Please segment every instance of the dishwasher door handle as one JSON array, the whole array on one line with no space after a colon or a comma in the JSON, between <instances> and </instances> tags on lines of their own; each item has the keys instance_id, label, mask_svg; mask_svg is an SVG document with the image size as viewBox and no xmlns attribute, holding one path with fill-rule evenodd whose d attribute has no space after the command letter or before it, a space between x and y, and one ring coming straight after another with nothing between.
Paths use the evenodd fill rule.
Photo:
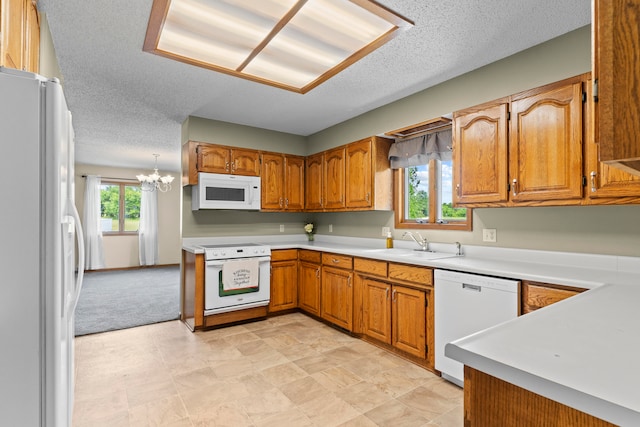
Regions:
<instances>
[{"instance_id":1,"label":"dishwasher door handle","mask_svg":"<svg viewBox=\"0 0 640 427\"><path fill-rule=\"evenodd\" d=\"M462 288L468 290L472 291L481 292L482 288L482 287L478 285L474 285L465 283L462 283Z\"/></svg>"}]
</instances>

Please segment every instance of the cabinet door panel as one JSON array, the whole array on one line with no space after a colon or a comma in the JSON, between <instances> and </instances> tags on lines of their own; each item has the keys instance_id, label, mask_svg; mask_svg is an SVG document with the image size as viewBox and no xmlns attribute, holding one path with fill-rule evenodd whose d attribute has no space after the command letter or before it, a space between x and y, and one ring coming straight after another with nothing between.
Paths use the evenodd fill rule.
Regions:
<instances>
[{"instance_id":1,"label":"cabinet door panel","mask_svg":"<svg viewBox=\"0 0 640 427\"><path fill-rule=\"evenodd\" d=\"M511 130L509 143L512 201L559 200L578 199L582 198L582 82L577 82L513 101L511 105Z\"/></svg>"},{"instance_id":2,"label":"cabinet door panel","mask_svg":"<svg viewBox=\"0 0 640 427\"><path fill-rule=\"evenodd\" d=\"M231 163L231 174L250 176L260 176L260 167L259 154L257 151L253 150L233 149L231 155L232 156Z\"/></svg>"},{"instance_id":3,"label":"cabinet door panel","mask_svg":"<svg viewBox=\"0 0 640 427\"><path fill-rule=\"evenodd\" d=\"M507 151L508 123L507 119L508 109L508 103L499 103L455 113L454 120L453 162L455 170L454 175L454 198L456 203L506 202L508 198L508 162Z\"/></svg>"},{"instance_id":4,"label":"cabinet door panel","mask_svg":"<svg viewBox=\"0 0 640 427\"><path fill-rule=\"evenodd\" d=\"M306 262L300 262L299 269L299 287L298 304L301 309L309 313L316 315L320 315L320 265Z\"/></svg>"},{"instance_id":5,"label":"cabinet door panel","mask_svg":"<svg viewBox=\"0 0 640 427\"><path fill-rule=\"evenodd\" d=\"M345 170L346 175L345 202L347 208L364 208L372 206L372 148L371 139L358 142L347 145L346 153Z\"/></svg>"},{"instance_id":6,"label":"cabinet door panel","mask_svg":"<svg viewBox=\"0 0 640 427\"><path fill-rule=\"evenodd\" d=\"M323 208L323 157L324 159L323 153L318 153L318 154L307 157L305 161L305 208L309 210L319 210Z\"/></svg>"},{"instance_id":7,"label":"cabinet door panel","mask_svg":"<svg viewBox=\"0 0 640 427\"><path fill-rule=\"evenodd\" d=\"M271 270L271 292L269 310L271 312L294 308L297 306L297 259L290 261L284 261L272 263Z\"/></svg>"},{"instance_id":8,"label":"cabinet door panel","mask_svg":"<svg viewBox=\"0 0 640 427\"><path fill-rule=\"evenodd\" d=\"M640 175L640 107L638 101L640 97L640 60L637 55L640 50L640 31L637 26L640 19L640 0L613 1L609 0L595 0L593 14L594 47L593 52L593 77L598 83L598 101L596 105L596 141L599 145L600 160L622 168L636 175Z\"/></svg>"},{"instance_id":9,"label":"cabinet door panel","mask_svg":"<svg viewBox=\"0 0 640 427\"><path fill-rule=\"evenodd\" d=\"M219 173L228 174L231 170L230 162L231 160L231 153L230 149L222 147L206 144L197 146L197 168L198 172Z\"/></svg>"},{"instance_id":10,"label":"cabinet door panel","mask_svg":"<svg viewBox=\"0 0 640 427\"><path fill-rule=\"evenodd\" d=\"M305 169L304 158L302 157L285 156L285 187L284 191L285 199L285 206L287 210L300 210L304 209L304 205L305 199L304 195L305 175L304 177Z\"/></svg>"},{"instance_id":11,"label":"cabinet door panel","mask_svg":"<svg viewBox=\"0 0 640 427\"><path fill-rule=\"evenodd\" d=\"M586 149L585 171L588 179L587 194L593 203L600 203L602 198L613 198L617 199L625 197L632 197L631 202L637 202L637 198L640 197L640 176L636 176L616 167L611 166L599 161L598 154L598 144L596 144L594 134L594 128L596 125L594 118L594 105L592 93L592 83L590 79L586 84L587 100L587 104L585 120L587 124L586 129L586 137L585 141ZM615 200L615 203L625 203L626 201Z\"/></svg>"},{"instance_id":12,"label":"cabinet door panel","mask_svg":"<svg viewBox=\"0 0 640 427\"><path fill-rule=\"evenodd\" d=\"M345 148L339 148L325 152L323 180L324 184L324 193L323 200L324 208L330 209L343 208L345 205L344 195L345 187Z\"/></svg>"},{"instance_id":13,"label":"cabinet door panel","mask_svg":"<svg viewBox=\"0 0 640 427\"><path fill-rule=\"evenodd\" d=\"M2 9L2 21L0 27L0 31L3 36L1 40L2 44L0 51L2 54L0 64L10 68L21 69L25 66L23 53L25 37L25 18L27 13L25 0L3 0Z\"/></svg>"},{"instance_id":14,"label":"cabinet door panel","mask_svg":"<svg viewBox=\"0 0 640 427\"><path fill-rule=\"evenodd\" d=\"M426 357L426 301L424 292L400 286L393 286L392 295L393 341L393 345L397 348L422 359Z\"/></svg>"},{"instance_id":15,"label":"cabinet door panel","mask_svg":"<svg viewBox=\"0 0 640 427\"><path fill-rule=\"evenodd\" d=\"M261 186L261 209L279 210L284 208L283 188L284 186L284 159L282 155L264 153L262 157Z\"/></svg>"},{"instance_id":16,"label":"cabinet door panel","mask_svg":"<svg viewBox=\"0 0 640 427\"><path fill-rule=\"evenodd\" d=\"M322 267L322 274L321 297L321 317L339 326L351 331L353 326L353 299L352 272L335 268L327 267Z\"/></svg>"},{"instance_id":17,"label":"cabinet door panel","mask_svg":"<svg viewBox=\"0 0 640 427\"><path fill-rule=\"evenodd\" d=\"M391 285L373 280L365 278L362 280L363 290L363 311L364 333L373 338L391 345Z\"/></svg>"},{"instance_id":18,"label":"cabinet door panel","mask_svg":"<svg viewBox=\"0 0 640 427\"><path fill-rule=\"evenodd\" d=\"M521 297L522 301L521 314L526 314L536 310L576 295L585 290L571 287L563 288L558 286L554 287L527 281L522 281Z\"/></svg>"}]
</instances>

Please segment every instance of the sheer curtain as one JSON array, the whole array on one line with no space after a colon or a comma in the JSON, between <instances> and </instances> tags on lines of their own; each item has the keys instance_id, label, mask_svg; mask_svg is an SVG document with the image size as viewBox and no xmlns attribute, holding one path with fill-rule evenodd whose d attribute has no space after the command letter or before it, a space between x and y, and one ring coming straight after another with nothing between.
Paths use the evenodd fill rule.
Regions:
<instances>
[{"instance_id":1,"label":"sheer curtain","mask_svg":"<svg viewBox=\"0 0 640 427\"><path fill-rule=\"evenodd\" d=\"M140 219L138 235L139 235L139 257L140 265L154 265L158 263L158 219L157 196L157 191L149 191L141 190L140 215Z\"/></svg>"},{"instance_id":2,"label":"sheer curtain","mask_svg":"<svg viewBox=\"0 0 640 427\"><path fill-rule=\"evenodd\" d=\"M86 176L83 218L85 243L85 269L92 270L104 268L103 239L100 220L101 216L101 199L100 194L101 180L99 176L91 175Z\"/></svg>"}]
</instances>

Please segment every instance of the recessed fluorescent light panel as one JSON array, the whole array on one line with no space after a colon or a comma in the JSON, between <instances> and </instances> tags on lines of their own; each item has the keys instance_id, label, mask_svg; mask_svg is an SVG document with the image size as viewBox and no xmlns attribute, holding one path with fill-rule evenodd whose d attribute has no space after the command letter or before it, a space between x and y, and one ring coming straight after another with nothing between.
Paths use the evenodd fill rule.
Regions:
<instances>
[{"instance_id":1,"label":"recessed fluorescent light panel","mask_svg":"<svg viewBox=\"0 0 640 427\"><path fill-rule=\"evenodd\" d=\"M398 34L398 30L410 27L414 23L371 0L154 0L147 30L143 50L191 64L300 93L307 92L389 41Z\"/></svg>"}]
</instances>

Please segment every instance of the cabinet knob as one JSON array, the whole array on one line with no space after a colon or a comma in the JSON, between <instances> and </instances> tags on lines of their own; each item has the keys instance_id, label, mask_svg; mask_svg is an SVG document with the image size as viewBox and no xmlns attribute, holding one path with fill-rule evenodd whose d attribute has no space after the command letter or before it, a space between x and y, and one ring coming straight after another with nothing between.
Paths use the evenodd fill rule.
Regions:
<instances>
[{"instance_id":1,"label":"cabinet knob","mask_svg":"<svg viewBox=\"0 0 640 427\"><path fill-rule=\"evenodd\" d=\"M456 184L456 194L459 198L461 193L461 188L460 184Z\"/></svg>"},{"instance_id":2,"label":"cabinet knob","mask_svg":"<svg viewBox=\"0 0 640 427\"><path fill-rule=\"evenodd\" d=\"M597 191L596 182L596 177L597 173L595 171L591 171L590 175L591 191L593 193L595 193Z\"/></svg>"},{"instance_id":3,"label":"cabinet knob","mask_svg":"<svg viewBox=\"0 0 640 427\"><path fill-rule=\"evenodd\" d=\"M389 289L388 286L385 290L385 299L387 299L388 301L389 297Z\"/></svg>"},{"instance_id":4,"label":"cabinet knob","mask_svg":"<svg viewBox=\"0 0 640 427\"><path fill-rule=\"evenodd\" d=\"M397 291L395 288L392 293L392 301L394 302L398 301L396 299L396 295Z\"/></svg>"},{"instance_id":5,"label":"cabinet knob","mask_svg":"<svg viewBox=\"0 0 640 427\"><path fill-rule=\"evenodd\" d=\"M229 171L230 164L229 162L225 162L225 170L228 171Z\"/></svg>"},{"instance_id":6,"label":"cabinet knob","mask_svg":"<svg viewBox=\"0 0 640 427\"><path fill-rule=\"evenodd\" d=\"M512 184L512 192L513 196L517 196L517 179L513 179Z\"/></svg>"},{"instance_id":7,"label":"cabinet knob","mask_svg":"<svg viewBox=\"0 0 640 427\"><path fill-rule=\"evenodd\" d=\"M283 200L281 196L279 199L279 206L282 207L283 207Z\"/></svg>"}]
</instances>

